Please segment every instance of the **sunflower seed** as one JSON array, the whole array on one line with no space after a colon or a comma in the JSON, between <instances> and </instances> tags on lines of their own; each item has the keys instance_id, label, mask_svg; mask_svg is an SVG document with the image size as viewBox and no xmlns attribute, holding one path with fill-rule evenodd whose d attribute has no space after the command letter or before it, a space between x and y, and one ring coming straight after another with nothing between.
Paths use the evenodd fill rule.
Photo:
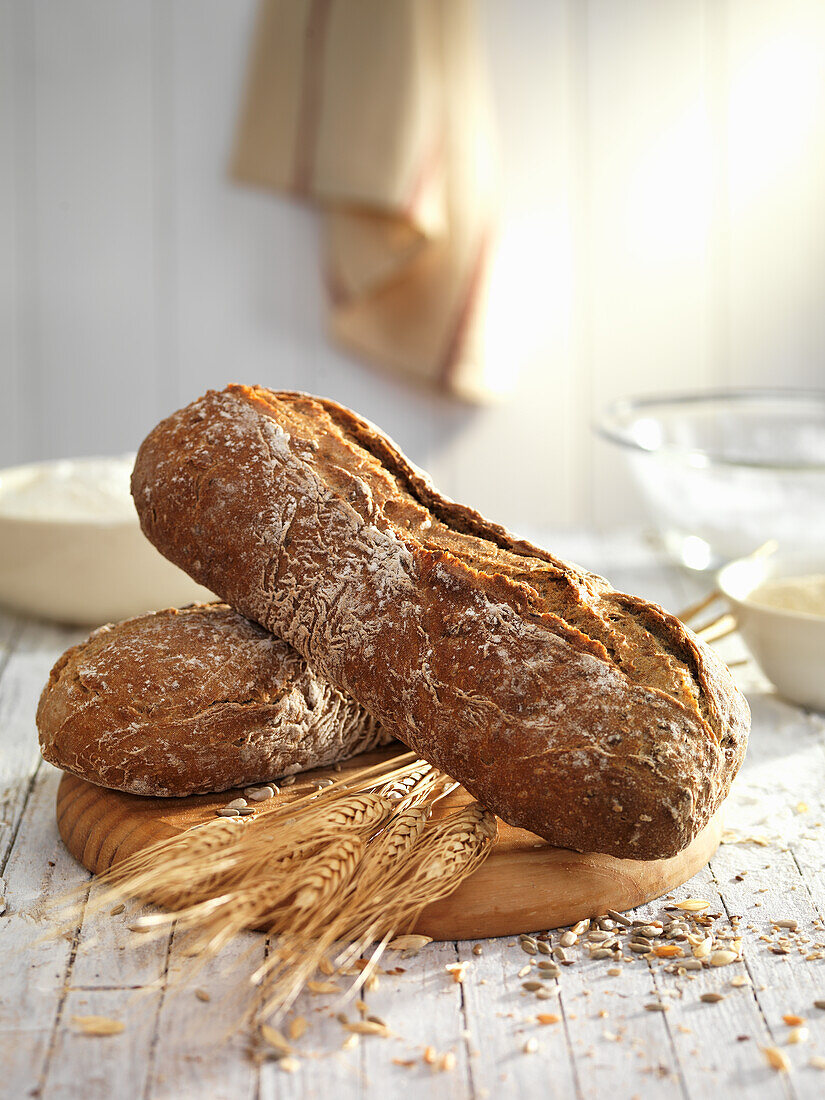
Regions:
<instances>
[{"instance_id":1,"label":"sunflower seed","mask_svg":"<svg viewBox=\"0 0 825 1100\"><path fill-rule=\"evenodd\" d=\"M538 990L543 988L542 982L534 980L522 982L522 986L526 991L531 992L535 992Z\"/></svg>"},{"instance_id":2,"label":"sunflower seed","mask_svg":"<svg viewBox=\"0 0 825 1100\"><path fill-rule=\"evenodd\" d=\"M552 952L552 948L551 944L545 941L540 940L537 941L537 945L539 953L546 955L550 955Z\"/></svg>"},{"instance_id":3,"label":"sunflower seed","mask_svg":"<svg viewBox=\"0 0 825 1100\"><path fill-rule=\"evenodd\" d=\"M226 806L218 809L216 811L217 816L229 818L236 818L240 816L238 809Z\"/></svg>"},{"instance_id":4,"label":"sunflower seed","mask_svg":"<svg viewBox=\"0 0 825 1100\"><path fill-rule=\"evenodd\" d=\"M676 907L680 910L693 913L701 912L709 908L710 902L704 899L696 898L689 898L676 902Z\"/></svg>"},{"instance_id":5,"label":"sunflower seed","mask_svg":"<svg viewBox=\"0 0 825 1100\"><path fill-rule=\"evenodd\" d=\"M628 946L631 951L638 954L646 954L650 953L652 949L650 944L648 943L631 942Z\"/></svg>"},{"instance_id":6,"label":"sunflower seed","mask_svg":"<svg viewBox=\"0 0 825 1100\"><path fill-rule=\"evenodd\" d=\"M686 958L678 964L683 969L689 971L698 971L704 969L701 960L697 958Z\"/></svg>"},{"instance_id":7,"label":"sunflower seed","mask_svg":"<svg viewBox=\"0 0 825 1100\"><path fill-rule=\"evenodd\" d=\"M262 802L270 799L280 791L276 786L268 785L260 788L250 789L245 792L247 798L252 801L257 802Z\"/></svg>"},{"instance_id":8,"label":"sunflower seed","mask_svg":"<svg viewBox=\"0 0 825 1100\"><path fill-rule=\"evenodd\" d=\"M238 810L247 806L247 802L245 798L239 797L226 804L225 808L230 809L234 809Z\"/></svg>"},{"instance_id":9,"label":"sunflower seed","mask_svg":"<svg viewBox=\"0 0 825 1100\"><path fill-rule=\"evenodd\" d=\"M537 952L537 946L536 941L528 937L520 941L520 946L522 951L529 955L535 955Z\"/></svg>"},{"instance_id":10,"label":"sunflower seed","mask_svg":"<svg viewBox=\"0 0 825 1100\"><path fill-rule=\"evenodd\" d=\"M818 1009L825 1011L825 999L818 999L813 1002L814 1006Z\"/></svg>"},{"instance_id":11,"label":"sunflower seed","mask_svg":"<svg viewBox=\"0 0 825 1100\"><path fill-rule=\"evenodd\" d=\"M247 806L239 809L238 813L240 817L245 817L253 815L255 812L254 807Z\"/></svg>"},{"instance_id":12,"label":"sunflower seed","mask_svg":"<svg viewBox=\"0 0 825 1100\"><path fill-rule=\"evenodd\" d=\"M625 927L630 927L633 922L623 914L611 909L607 909L607 916L612 920L620 924Z\"/></svg>"},{"instance_id":13,"label":"sunflower seed","mask_svg":"<svg viewBox=\"0 0 825 1100\"><path fill-rule=\"evenodd\" d=\"M712 953L709 959L710 966L719 967L728 965L738 959L737 953L729 950L719 950Z\"/></svg>"},{"instance_id":14,"label":"sunflower seed","mask_svg":"<svg viewBox=\"0 0 825 1100\"><path fill-rule=\"evenodd\" d=\"M716 992L709 992L701 995L700 1000L706 1003L717 1003L724 999L724 995Z\"/></svg>"},{"instance_id":15,"label":"sunflower seed","mask_svg":"<svg viewBox=\"0 0 825 1100\"><path fill-rule=\"evenodd\" d=\"M287 775L283 777L277 782L282 786L288 786L293 785L296 781L296 775Z\"/></svg>"},{"instance_id":16,"label":"sunflower seed","mask_svg":"<svg viewBox=\"0 0 825 1100\"><path fill-rule=\"evenodd\" d=\"M798 922L793 919L783 919L781 920L777 920L773 922L776 927L782 929L786 929L792 931L796 931L798 928Z\"/></svg>"},{"instance_id":17,"label":"sunflower seed","mask_svg":"<svg viewBox=\"0 0 825 1100\"><path fill-rule=\"evenodd\" d=\"M573 931L567 931L562 934L559 942L562 947L573 947L578 941L578 937Z\"/></svg>"},{"instance_id":18,"label":"sunflower seed","mask_svg":"<svg viewBox=\"0 0 825 1100\"><path fill-rule=\"evenodd\" d=\"M595 960L599 960L612 957L612 952L606 948L601 947L591 951L590 957Z\"/></svg>"},{"instance_id":19,"label":"sunflower seed","mask_svg":"<svg viewBox=\"0 0 825 1100\"><path fill-rule=\"evenodd\" d=\"M538 969L550 977L558 977L560 974L560 970L556 963L549 960L542 960L538 962Z\"/></svg>"},{"instance_id":20,"label":"sunflower seed","mask_svg":"<svg viewBox=\"0 0 825 1100\"><path fill-rule=\"evenodd\" d=\"M645 1004L644 1007L646 1011L655 1012L665 1012L669 1011L670 1006L658 1001Z\"/></svg>"},{"instance_id":21,"label":"sunflower seed","mask_svg":"<svg viewBox=\"0 0 825 1100\"><path fill-rule=\"evenodd\" d=\"M764 1047L763 1053L769 1065L774 1069L781 1072L789 1072L791 1068L791 1063L788 1057L783 1051L776 1047Z\"/></svg>"}]
</instances>

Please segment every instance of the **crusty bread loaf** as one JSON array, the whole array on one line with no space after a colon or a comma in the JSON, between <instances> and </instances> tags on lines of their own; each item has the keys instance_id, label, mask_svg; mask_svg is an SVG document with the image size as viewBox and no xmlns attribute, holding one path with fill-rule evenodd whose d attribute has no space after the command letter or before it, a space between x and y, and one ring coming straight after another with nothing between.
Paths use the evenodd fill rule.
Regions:
<instances>
[{"instance_id":1,"label":"crusty bread loaf","mask_svg":"<svg viewBox=\"0 0 825 1100\"><path fill-rule=\"evenodd\" d=\"M642 859L669 857L686 846L719 807L743 758L749 724L748 707L721 661L672 615L641 599L615 591L606 581L558 559L442 496L378 429L336 403L302 394L234 386L207 395L165 420L143 441L133 474L132 491L144 531L161 552L242 612L289 642L338 688L351 694L386 727L513 825L530 829L556 845Z\"/></svg>"},{"instance_id":2,"label":"crusty bread loaf","mask_svg":"<svg viewBox=\"0 0 825 1100\"><path fill-rule=\"evenodd\" d=\"M55 665L40 700L37 717L42 753L49 762L99 785L143 795L172 796L222 790L263 782L290 773L329 764L390 741L390 736L362 708L315 673L291 647L224 605L212 604L148 614L96 630L87 641L68 650Z\"/></svg>"}]
</instances>

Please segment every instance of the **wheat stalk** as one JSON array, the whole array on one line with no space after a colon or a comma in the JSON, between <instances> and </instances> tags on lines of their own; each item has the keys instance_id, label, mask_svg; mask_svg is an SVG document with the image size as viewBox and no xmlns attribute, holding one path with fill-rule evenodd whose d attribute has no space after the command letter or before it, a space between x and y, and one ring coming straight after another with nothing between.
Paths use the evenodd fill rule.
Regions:
<instances>
[{"instance_id":1,"label":"wheat stalk","mask_svg":"<svg viewBox=\"0 0 825 1100\"><path fill-rule=\"evenodd\" d=\"M161 935L173 923L187 938L187 954L214 955L245 929L262 929L278 937L275 951L251 979L260 988L254 1014L259 1020L274 1012L282 1015L336 944L341 945L337 965L343 968L375 942L378 946L349 991L351 996L374 970L383 949L396 932L410 929L425 905L451 893L485 859L495 835L495 817L475 803L434 824L427 824L433 805L457 784L410 752L345 776L333 785L269 809L243 822L221 820L204 824L138 853L103 874L94 907L99 910L123 895L164 907L131 927Z\"/></svg>"}]
</instances>

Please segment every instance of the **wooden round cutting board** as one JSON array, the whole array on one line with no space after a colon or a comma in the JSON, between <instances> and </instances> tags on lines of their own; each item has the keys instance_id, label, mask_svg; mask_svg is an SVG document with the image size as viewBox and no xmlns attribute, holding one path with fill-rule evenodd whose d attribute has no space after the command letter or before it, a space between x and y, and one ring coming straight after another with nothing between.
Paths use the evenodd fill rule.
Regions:
<instances>
[{"instance_id":1,"label":"wooden round cutting board","mask_svg":"<svg viewBox=\"0 0 825 1100\"><path fill-rule=\"evenodd\" d=\"M438 940L471 939L508 935L558 927L613 909L623 911L657 898L687 880L705 865L720 843L722 827L719 813L688 848L670 860L635 862L597 853L583 854L550 846L534 834L499 821L499 840L485 863L450 896L425 908L415 930ZM71 854L93 873L100 873L142 849L215 817L215 810L243 793L239 791L179 798L149 798L103 789L65 772L60 783L57 798L57 821L60 834ZM339 779L398 753L391 748L360 756L342 765L340 773L326 768L302 774L274 800L256 806L256 813L305 793L324 777ZM472 801L470 795L460 787L434 805L433 822Z\"/></svg>"}]
</instances>

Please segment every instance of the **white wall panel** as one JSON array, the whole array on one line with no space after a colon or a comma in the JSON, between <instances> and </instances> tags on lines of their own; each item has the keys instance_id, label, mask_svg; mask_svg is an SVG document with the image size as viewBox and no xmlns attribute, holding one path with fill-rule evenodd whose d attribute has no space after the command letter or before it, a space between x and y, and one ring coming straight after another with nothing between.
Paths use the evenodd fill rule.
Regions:
<instances>
[{"instance_id":1,"label":"white wall panel","mask_svg":"<svg viewBox=\"0 0 825 1100\"><path fill-rule=\"evenodd\" d=\"M602 527L638 517L637 505L615 454L593 442L591 423L600 408L617 394L731 383L825 384L825 227L821 197L825 190L825 8L809 0L481 0L501 142L503 173L502 249L490 328L491 352L503 371L520 361L523 369L510 402L477 411L414 389L336 351L325 338L319 228L313 211L283 197L231 185L227 168L257 0L0 0L0 463L70 453L114 452L133 447L156 419L209 387L236 380L315 390L351 404L387 429L445 490L515 527L594 522Z\"/></svg>"},{"instance_id":2,"label":"white wall panel","mask_svg":"<svg viewBox=\"0 0 825 1100\"><path fill-rule=\"evenodd\" d=\"M35 235L33 246L37 279L29 304L35 315L36 345L28 368L37 380L37 399L41 420L40 450L43 455L118 451L134 446L154 418L159 384L155 337L153 195L152 5L114 0L35 0L34 174L29 199L34 205Z\"/></svg>"}]
</instances>

